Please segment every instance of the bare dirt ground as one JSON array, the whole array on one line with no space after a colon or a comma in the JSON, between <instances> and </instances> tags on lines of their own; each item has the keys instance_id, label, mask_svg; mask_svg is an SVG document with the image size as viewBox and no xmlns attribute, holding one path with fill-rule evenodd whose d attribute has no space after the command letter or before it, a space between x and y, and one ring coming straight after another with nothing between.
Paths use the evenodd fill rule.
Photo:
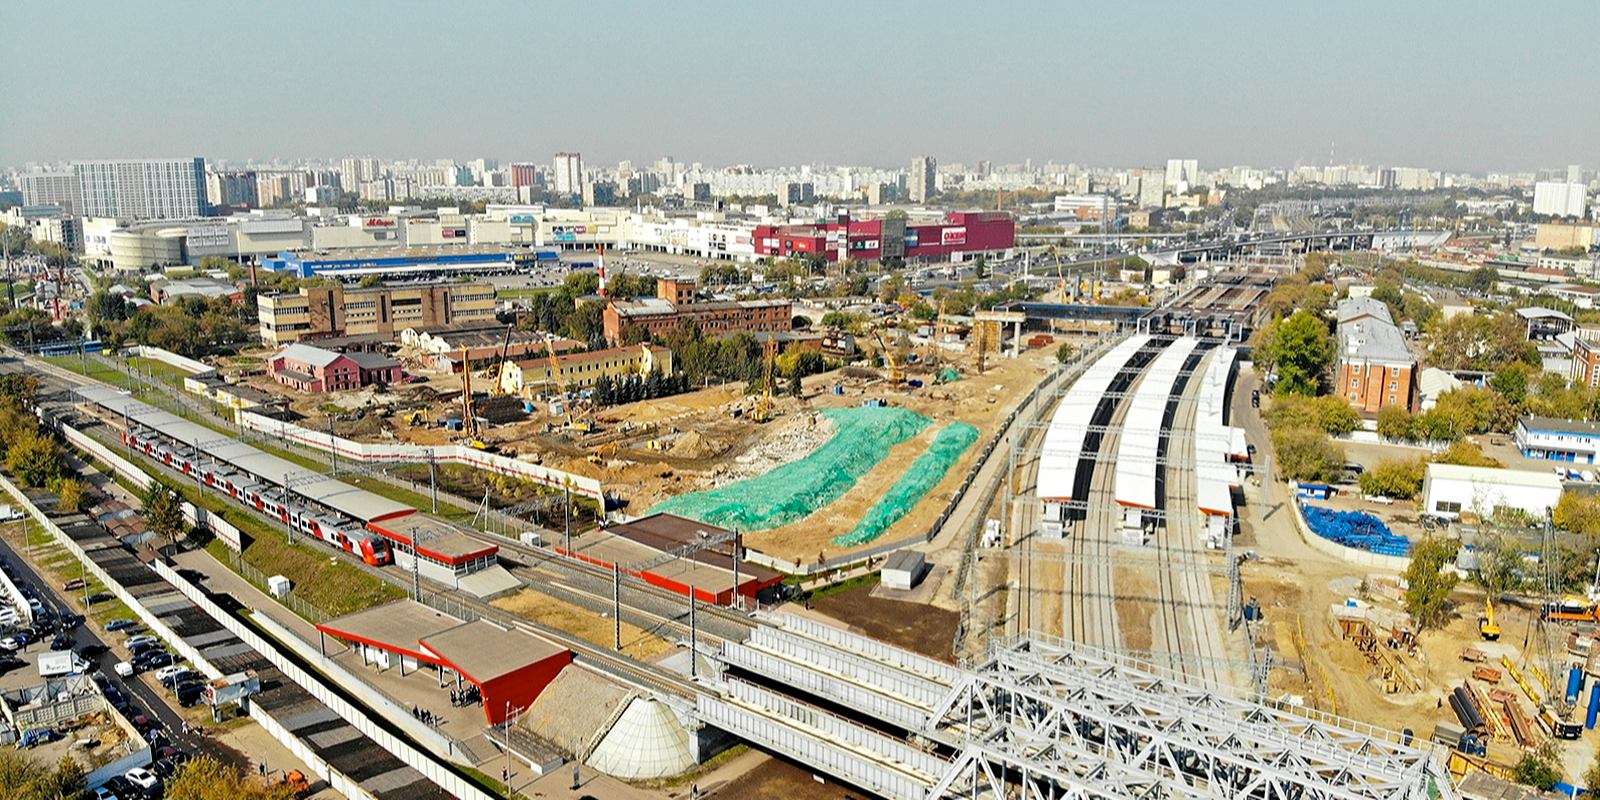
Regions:
<instances>
[{"instance_id":1,"label":"bare dirt ground","mask_svg":"<svg viewBox=\"0 0 1600 800\"><path fill-rule=\"evenodd\" d=\"M960 614L922 604L874 597L870 595L873 586L867 585L812 600L811 607L845 623L867 635L939 659L953 661L952 644Z\"/></svg>"},{"instance_id":2,"label":"bare dirt ground","mask_svg":"<svg viewBox=\"0 0 1600 800\"><path fill-rule=\"evenodd\" d=\"M518 593L492 601L493 605L545 625L577 636L596 645L610 647L614 642L614 621L533 590L523 590ZM624 621L621 626L621 638L624 654L643 661L648 661L673 651L674 645Z\"/></svg>"},{"instance_id":3,"label":"bare dirt ground","mask_svg":"<svg viewBox=\"0 0 1600 800\"><path fill-rule=\"evenodd\" d=\"M762 763L723 783L718 783L714 778L709 782L701 785L702 797L716 797L731 800L795 800L799 798L822 800L869 800L874 796L830 781L820 781L808 770L777 758L768 757Z\"/></svg>"}]
</instances>

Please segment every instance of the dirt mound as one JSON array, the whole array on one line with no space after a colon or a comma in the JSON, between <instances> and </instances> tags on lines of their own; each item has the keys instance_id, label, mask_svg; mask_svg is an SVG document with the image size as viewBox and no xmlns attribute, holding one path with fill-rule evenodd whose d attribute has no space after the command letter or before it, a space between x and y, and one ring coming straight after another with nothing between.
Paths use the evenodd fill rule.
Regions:
<instances>
[{"instance_id":1,"label":"dirt mound","mask_svg":"<svg viewBox=\"0 0 1600 800\"><path fill-rule=\"evenodd\" d=\"M599 465L593 464L585 458L574 458L563 463L558 469L572 474L590 478L601 478L606 474L606 470Z\"/></svg>"},{"instance_id":2,"label":"dirt mound","mask_svg":"<svg viewBox=\"0 0 1600 800\"><path fill-rule=\"evenodd\" d=\"M690 431L673 442L670 451L674 456L695 459L704 458L716 455L724 449L723 445L702 435L697 431Z\"/></svg>"}]
</instances>

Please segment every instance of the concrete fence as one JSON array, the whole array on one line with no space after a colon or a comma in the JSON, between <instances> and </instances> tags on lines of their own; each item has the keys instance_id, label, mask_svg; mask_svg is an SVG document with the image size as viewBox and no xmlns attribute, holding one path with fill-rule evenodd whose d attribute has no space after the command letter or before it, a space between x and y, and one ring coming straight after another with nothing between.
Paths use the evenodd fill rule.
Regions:
<instances>
[{"instance_id":1,"label":"concrete fence","mask_svg":"<svg viewBox=\"0 0 1600 800\"><path fill-rule=\"evenodd\" d=\"M460 464L534 482L555 489L570 487L572 491L603 502L603 490L599 480L464 446L452 445L430 446L356 442L244 410L238 410L235 421L242 427L326 452L334 452L341 458L363 463L440 464Z\"/></svg>"},{"instance_id":2,"label":"concrete fence","mask_svg":"<svg viewBox=\"0 0 1600 800\"><path fill-rule=\"evenodd\" d=\"M1316 534L1309 526L1304 518L1299 499L1295 496L1294 484L1284 484L1292 511L1296 529L1307 544L1323 553L1353 564L1402 574L1410 564L1410 559L1406 557L1383 555L1364 550L1343 546Z\"/></svg>"},{"instance_id":3,"label":"concrete fence","mask_svg":"<svg viewBox=\"0 0 1600 800\"><path fill-rule=\"evenodd\" d=\"M66 535L9 480L0 475L0 488L11 495L50 532L53 537L80 561L85 569L99 580L131 610L153 633L161 638L202 673L213 680L226 674L207 660L197 649L188 644L89 557L76 542ZM344 796L353 800L378 800L352 780L332 768L289 731L281 726L263 709L254 706L252 717L285 746L302 759L310 768ZM177 576L162 564L154 562L152 566L171 580ZM463 800L491 800L481 793L475 796L457 795ZM144 753L148 764L148 749Z\"/></svg>"},{"instance_id":4,"label":"concrete fence","mask_svg":"<svg viewBox=\"0 0 1600 800\"><path fill-rule=\"evenodd\" d=\"M204 363L188 358L158 347L135 345L124 349L129 354L168 364L193 373L213 371L213 367Z\"/></svg>"},{"instance_id":5,"label":"concrete fence","mask_svg":"<svg viewBox=\"0 0 1600 800\"><path fill-rule=\"evenodd\" d=\"M212 602L203 592L163 564L157 563L153 566L159 574L227 630L257 651L285 675L359 731L399 759L460 800L494 800L493 796L487 793L452 769L375 722L366 711L344 699L320 679L289 659L269 641ZM357 697L374 693L364 692Z\"/></svg>"}]
</instances>

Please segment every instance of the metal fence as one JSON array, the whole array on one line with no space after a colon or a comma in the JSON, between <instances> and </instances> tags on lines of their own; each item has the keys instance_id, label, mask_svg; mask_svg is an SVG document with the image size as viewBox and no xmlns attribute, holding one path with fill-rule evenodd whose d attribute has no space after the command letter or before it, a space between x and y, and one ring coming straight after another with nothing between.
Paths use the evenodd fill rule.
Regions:
<instances>
[{"instance_id":1,"label":"metal fence","mask_svg":"<svg viewBox=\"0 0 1600 800\"><path fill-rule=\"evenodd\" d=\"M291 592L282 596L273 596L276 600L303 618L315 624L326 622L334 616L295 595ZM272 594L266 573L243 559L242 555L230 549L228 553L229 566L238 574L264 592Z\"/></svg>"}]
</instances>

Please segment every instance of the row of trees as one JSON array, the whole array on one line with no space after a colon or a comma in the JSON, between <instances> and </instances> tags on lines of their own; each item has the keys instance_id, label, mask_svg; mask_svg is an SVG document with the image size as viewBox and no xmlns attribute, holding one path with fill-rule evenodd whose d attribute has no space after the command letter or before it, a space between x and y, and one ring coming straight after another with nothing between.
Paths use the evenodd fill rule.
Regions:
<instances>
[{"instance_id":1,"label":"row of trees","mask_svg":"<svg viewBox=\"0 0 1600 800\"><path fill-rule=\"evenodd\" d=\"M0 375L0 449L4 452L7 469L18 482L27 487L45 488L58 496L60 510L70 513L81 509L84 497L82 484L73 477L65 462L65 455L59 443L40 427L38 419L33 410L38 388L37 378L24 374Z\"/></svg>"},{"instance_id":2,"label":"row of trees","mask_svg":"<svg viewBox=\"0 0 1600 800\"><path fill-rule=\"evenodd\" d=\"M629 376L614 378L603 374L594 385L592 396L595 403L600 406L608 406L664 397L685 392L691 388L687 374L680 372L670 376L664 376L658 371L652 371L647 377Z\"/></svg>"}]
</instances>

